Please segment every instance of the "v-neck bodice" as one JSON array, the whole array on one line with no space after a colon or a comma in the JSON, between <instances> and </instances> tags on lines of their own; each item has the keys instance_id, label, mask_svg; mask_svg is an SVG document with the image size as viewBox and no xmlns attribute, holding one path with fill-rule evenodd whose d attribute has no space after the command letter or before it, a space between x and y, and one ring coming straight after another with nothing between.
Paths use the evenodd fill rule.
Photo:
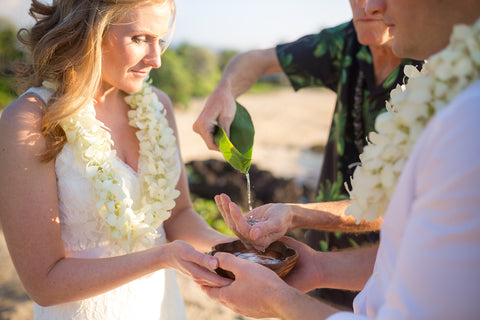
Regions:
<instances>
[{"instance_id":1,"label":"v-neck bodice","mask_svg":"<svg viewBox=\"0 0 480 320\"><path fill-rule=\"evenodd\" d=\"M114 245L111 240L105 227L99 228L104 224L97 211L92 179L85 176L84 169L84 164L76 161L73 152L72 145L66 144L58 156L55 163L55 169L57 177L58 195L60 214L60 219L62 230L62 236L65 246L68 251L74 251L88 249L92 247L107 245ZM141 193L138 175L133 169L117 157L114 158L119 169L117 172L123 184L124 191L130 196L133 201L133 209L136 210L140 202Z\"/></svg>"},{"instance_id":2,"label":"v-neck bodice","mask_svg":"<svg viewBox=\"0 0 480 320\"><path fill-rule=\"evenodd\" d=\"M71 319L111 320L116 319L146 319L151 320L186 319L185 309L181 294L177 285L174 271L170 269L162 269L135 280L99 295L85 299L48 307L44 307L34 304L34 320L46 319L50 320ZM96 206L96 198L94 192L93 180L85 175L85 164L75 159L72 145L67 143L57 157L55 161L55 170L57 181L58 204L61 235L66 257L94 259L124 255L125 251L109 237L107 230L108 226L98 214ZM125 193L130 196L133 201L132 209L136 210L142 204L140 175L128 165L119 158L115 156L114 163L118 177L122 182ZM33 88L32 92L41 97L43 101L47 101L50 93L46 88ZM157 229L160 236L156 240L155 246L167 243L163 224ZM141 167L139 162L139 171Z\"/></svg>"}]
</instances>

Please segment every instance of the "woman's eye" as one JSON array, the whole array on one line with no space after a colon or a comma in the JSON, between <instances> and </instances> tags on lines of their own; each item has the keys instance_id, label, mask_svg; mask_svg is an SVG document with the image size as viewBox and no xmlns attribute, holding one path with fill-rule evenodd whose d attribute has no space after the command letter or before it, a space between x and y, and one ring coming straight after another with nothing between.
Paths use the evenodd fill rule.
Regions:
<instances>
[{"instance_id":1,"label":"woman's eye","mask_svg":"<svg viewBox=\"0 0 480 320\"><path fill-rule=\"evenodd\" d=\"M147 39L143 36L136 36L132 37L132 39L133 42L138 44L147 42Z\"/></svg>"}]
</instances>

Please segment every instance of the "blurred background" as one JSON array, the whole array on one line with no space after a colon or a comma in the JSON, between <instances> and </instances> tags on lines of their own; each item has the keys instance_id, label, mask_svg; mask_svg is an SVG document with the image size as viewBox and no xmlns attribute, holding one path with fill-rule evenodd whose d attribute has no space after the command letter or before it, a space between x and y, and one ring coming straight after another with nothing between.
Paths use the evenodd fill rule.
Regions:
<instances>
[{"instance_id":1,"label":"blurred background","mask_svg":"<svg viewBox=\"0 0 480 320\"><path fill-rule=\"evenodd\" d=\"M188 106L191 98L208 95L213 89L219 79L222 69L235 53L250 49L266 48L282 42L292 41L303 35L316 32L325 27L336 25L351 18L351 13L348 1L330 0L244 0L240 1L228 0L176 0L177 10L177 22L171 46L164 55L162 68L152 74L154 84L164 90L177 105ZM33 19L28 14L29 0L0 0L0 108L4 108L16 95L14 85L9 79L11 75L10 65L12 61L23 56L22 48L17 44L15 35L19 27L27 27L33 23ZM276 85L283 84L278 78L268 78L261 82Z\"/></svg>"},{"instance_id":2,"label":"blurred background","mask_svg":"<svg viewBox=\"0 0 480 320\"><path fill-rule=\"evenodd\" d=\"M224 233L231 235L213 201L213 195L223 192L228 193L240 206L246 207L246 189L245 176L231 168L221 157L219 153L207 150L199 136L192 132L192 125L221 76L224 67L235 54L246 50L272 47L279 43L292 41L306 34L315 33L324 28L334 26L352 18L349 1L329 0L177 0L177 24L170 47L163 55L161 68L150 73L153 83L169 95L174 104L181 145L181 150L187 169L194 207L211 226ZM295 93L283 76L263 77L248 93L239 98L240 102L248 108L254 121L256 132L252 165L250 172L255 206L270 202L298 202L312 200L323 157L322 149L327 138L335 99L335 93L322 89L305 89ZM12 69L12 61L26 59L26 54L16 39L18 28L30 26L34 21L28 14L29 0L0 0L0 113L17 95ZM19 320L32 318L32 302L26 294L11 263L0 226L0 320L6 319ZM236 314L209 299L200 289L180 274L179 281L186 304L188 320L240 320L249 318ZM298 239L302 234L291 234Z\"/></svg>"}]
</instances>

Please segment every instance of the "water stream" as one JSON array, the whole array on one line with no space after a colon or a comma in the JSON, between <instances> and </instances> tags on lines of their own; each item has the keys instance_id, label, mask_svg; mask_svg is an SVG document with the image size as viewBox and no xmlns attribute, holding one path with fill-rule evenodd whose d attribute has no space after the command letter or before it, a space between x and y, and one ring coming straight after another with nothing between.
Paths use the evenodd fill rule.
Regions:
<instances>
[{"instance_id":1,"label":"water stream","mask_svg":"<svg viewBox=\"0 0 480 320\"><path fill-rule=\"evenodd\" d=\"M246 173L247 190L248 206L248 210L251 211L252 211L253 207L252 208L251 191L250 176L248 170Z\"/></svg>"},{"instance_id":2,"label":"water stream","mask_svg":"<svg viewBox=\"0 0 480 320\"><path fill-rule=\"evenodd\" d=\"M248 172L246 172L247 190L248 208L249 212L253 210L253 203L251 193L251 189L250 176ZM256 220L252 217L254 216L250 214L247 218L247 223L251 226L252 226L258 222L258 220Z\"/></svg>"}]
</instances>

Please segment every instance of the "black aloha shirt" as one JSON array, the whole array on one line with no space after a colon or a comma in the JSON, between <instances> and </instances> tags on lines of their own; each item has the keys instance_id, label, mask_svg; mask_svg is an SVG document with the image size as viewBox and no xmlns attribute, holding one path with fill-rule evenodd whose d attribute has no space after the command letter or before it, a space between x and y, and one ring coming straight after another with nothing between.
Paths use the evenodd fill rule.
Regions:
<instances>
[{"instance_id":1,"label":"black aloha shirt","mask_svg":"<svg viewBox=\"0 0 480 320\"><path fill-rule=\"evenodd\" d=\"M385 101L389 99L389 93L399 83L403 83L404 77L403 69L405 65L410 64L420 66L422 62L405 59L379 86L375 87L372 57L369 48L358 43L352 20L335 27L323 30L319 33L303 37L291 43L277 45L276 50L279 61L292 86L296 90L306 87L326 87L337 93L336 104L328 140L325 151L324 161L319 182L317 201L330 201L347 199L348 195L344 186L344 182L350 183L350 177L353 173L355 167L349 165L359 163L359 152L354 142L353 110L355 91L359 71L363 70L365 77L362 114L363 118L362 126L363 132L361 137L366 137L369 132L374 130L374 122L377 115L385 110Z\"/></svg>"}]
</instances>

